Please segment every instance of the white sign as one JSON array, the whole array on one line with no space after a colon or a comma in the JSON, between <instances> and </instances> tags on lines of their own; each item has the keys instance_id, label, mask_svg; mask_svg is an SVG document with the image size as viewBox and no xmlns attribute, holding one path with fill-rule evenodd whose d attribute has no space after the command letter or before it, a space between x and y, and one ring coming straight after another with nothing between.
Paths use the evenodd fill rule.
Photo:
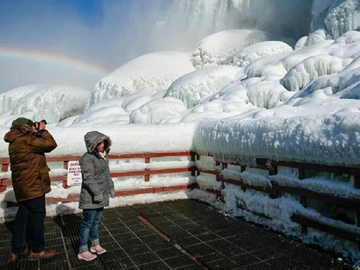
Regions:
<instances>
[{"instance_id":1,"label":"white sign","mask_svg":"<svg viewBox=\"0 0 360 270\"><path fill-rule=\"evenodd\" d=\"M74 186L81 185L82 181L81 166L80 168L79 161L70 161L68 162L67 181L67 186Z\"/></svg>"}]
</instances>

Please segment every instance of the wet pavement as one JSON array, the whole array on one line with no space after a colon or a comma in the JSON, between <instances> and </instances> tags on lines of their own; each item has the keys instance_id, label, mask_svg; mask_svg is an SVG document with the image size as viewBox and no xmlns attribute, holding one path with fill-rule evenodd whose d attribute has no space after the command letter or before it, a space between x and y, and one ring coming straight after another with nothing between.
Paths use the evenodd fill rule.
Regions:
<instances>
[{"instance_id":1,"label":"wet pavement","mask_svg":"<svg viewBox=\"0 0 360 270\"><path fill-rule=\"evenodd\" d=\"M222 215L206 204L193 200L172 201L105 209L100 228L100 239L102 246L108 250L92 262L79 261L77 257L78 243L78 235L81 218L81 214L76 214L46 218L46 248L59 250L59 254L51 259L31 262L24 258L15 263L7 263L7 258L10 251L11 223L0 224L0 269L47 269L51 270L70 269L77 270L84 269L104 269L108 270L129 269L182 269L244 269L248 270L281 269L311 269L322 270L353 269L352 265L338 260L330 255L274 233L242 220Z\"/></svg>"}]
</instances>

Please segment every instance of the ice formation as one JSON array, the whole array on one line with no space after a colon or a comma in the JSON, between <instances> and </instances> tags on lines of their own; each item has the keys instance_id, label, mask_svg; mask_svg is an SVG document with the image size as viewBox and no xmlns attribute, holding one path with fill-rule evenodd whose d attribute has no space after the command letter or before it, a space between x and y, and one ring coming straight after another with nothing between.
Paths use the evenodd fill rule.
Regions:
<instances>
[{"instance_id":1,"label":"ice formation","mask_svg":"<svg viewBox=\"0 0 360 270\"><path fill-rule=\"evenodd\" d=\"M130 115L130 123L135 124L141 124L145 125L150 124L164 124L173 122L177 123L180 121L177 118L181 119L186 112L186 107L183 102L178 99L171 97L167 97L159 99L155 99L143 105L137 109L133 111Z\"/></svg>"},{"instance_id":2,"label":"ice formation","mask_svg":"<svg viewBox=\"0 0 360 270\"><path fill-rule=\"evenodd\" d=\"M213 94L217 92L230 83L235 80L239 78L242 73L242 69L226 65L221 65L223 66L210 67L195 71L191 73L185 75L181 77L172 83L165 93L164 97L174 97L183 101L187 108L191 108L197 104L200 100Z\"/></svg>"},{"instance_id":3,"label":"ice formation","mask_svg":"<svg viewBox=\"0 0 360 270\"><path fill-rule=\"evenodd\" d=\"M216 33L209 36L200 41L192 52L191 61L196 69L200 69L205 67L218 65L226 60L242 49L248 46L259 42L268 41L283 41L293 45L294 41L290 39L272 34L273 33L257 30L229 30Z\"/></svg>"},{"instance_id":4,"label":"ice formation","mask_svg":"<svg viewBox=\"0 0 360 270\"><path fill-rule=\"evenodd\" d=\"M250 45L242 49L223 62L223 64L236 66L243 67L247 66L250 63L257 59L267 56L275 55L293 51L292 47L285 43L280 41L264 41L266 42L261 42Z\"/></svg>"},{"instance_id":5,"label":"ice formation","mask_svg":"<svg viewBox=\"0 0 360 270\"><path fill-rule=\"evenodd\" d=\"M0 121L0 125L10 125L12 121L19 116L27 117L35 121L46 119L48 123L55 124L66 118L76 115L81 114L86 103L89 97L90 91L84 89L67 86L59 86L34 85L30 86L25 86L8 91L0 95L1 105L0 109L1 113Z\"/></svg>"},{"instance_id":6,"label":"ice formation","mask_svg":"<svg viewBox=\"0 0 360 270\"><path fill-rule=\"evenodd\" d=\"M189 56L187 53L169 52L159 52L141 56L125 64L98 82L92 92L86 108L102 100L110 99L128 95L137 92L149 92L156 93L167 89L167 88L173 81L181 76L194 70L194 68L189 60Z\"/></svg>"}]
</instances>

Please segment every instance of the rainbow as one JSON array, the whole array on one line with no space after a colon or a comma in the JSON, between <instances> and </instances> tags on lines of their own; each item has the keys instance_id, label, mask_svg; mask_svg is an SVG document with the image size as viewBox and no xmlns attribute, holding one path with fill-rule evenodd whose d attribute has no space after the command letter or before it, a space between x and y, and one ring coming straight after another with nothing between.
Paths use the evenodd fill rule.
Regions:
<instances>
[{"instance_id":1,"label":"rainbow","mask_svg":"<svg viewBox=\"0 0 360 270\"><path fill-rule=\"evenodd\" d=\"M0 59L8 59L34 61L48 63L61 66L67 68L71 68L75 69L95 75L102 77L109 75L110 71L100 66L93 63L82 60L76 59L65 55L31 50L14 48L0 47Z\"/></svg>"}]
</instances>

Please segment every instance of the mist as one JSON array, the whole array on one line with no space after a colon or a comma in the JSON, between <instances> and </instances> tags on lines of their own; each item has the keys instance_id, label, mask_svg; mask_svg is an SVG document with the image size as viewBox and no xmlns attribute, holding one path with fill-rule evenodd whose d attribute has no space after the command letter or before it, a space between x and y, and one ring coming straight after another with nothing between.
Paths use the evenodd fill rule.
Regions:
<instances>
[{"instance_id":1,"label":"mist","mask_svg":"<svg viewBox=\"0 0 360 270\"><path fill-rule=\"evenodd\" d=\"M243 28L264 30L296 39L308 34L312 16L313 0L250 0L131 0L108 1L84 0L58 0L44 1L20 0L15 2L11 1L1 1L0 6L0 37L0 93L21 86L38 83L70 85L91 90L101 78L130 60L143 54L158 51L171 51L190 52L202 38L216 32L228 29ZM7 48L27 51L27 55L40 53L50 55L56 54L59 59L64 57L98 66L101 72L47 60L20 56L14 59L3 54L1 48Z\"/></svg>"}]
</instances>

